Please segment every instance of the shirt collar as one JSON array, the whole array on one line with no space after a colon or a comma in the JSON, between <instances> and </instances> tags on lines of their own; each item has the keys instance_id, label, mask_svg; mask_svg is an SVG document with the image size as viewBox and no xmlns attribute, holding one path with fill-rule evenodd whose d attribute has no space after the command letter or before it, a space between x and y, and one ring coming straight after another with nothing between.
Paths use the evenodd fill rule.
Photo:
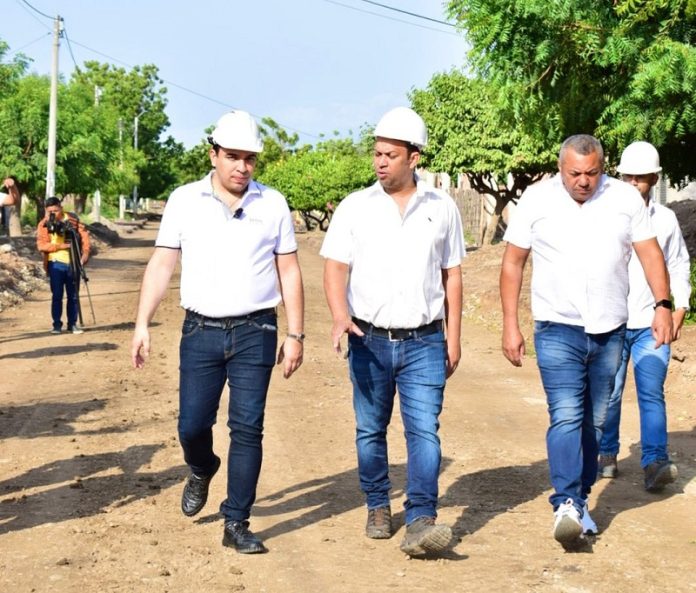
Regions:
<instances>
[{"instance_id":1,"label":"shirt collar","mask_svg":"<svg viewBox=\"0 0 696 593\"><path fill-rule=\"evenodd\" d=\"M598 183L594 194L582 204L594 201L600 197L608 188L610 184L610 178L604 173L603 173ZM553 177L554 182L558 188L565 193L568 198L574 201L572 197L564 186L560 172Z\"/></svg>"},{"instance_id":2,"label":"shirt collar","mask_svg":"<svg viewBox=\"0 0 696 593\"><path fill-rule=\"evenodd\" d=\"M219 200L218 196L213 192L212 177L214 170L211 170L201 181L203 187L201 193L204 195L211 196ZM260 197L262 193L261 185L253 179L250 179L247 189L242 198L242 202L249 196L255 196Z\"/></svg>"},{"instance_id":3,"label":"shirt collar","mask_svg":"<svg viewBox=\"0 0 696 593\"><path fill-rule=\"evenodd\" d=\"M427 193L429 188L425 181L420 178L415 172L414 175L414 180L416 184L415 194L418 199L423 198ZM391 198L378 180L374 183L372 187L372 191L380 194L387 197Z\"/></svg>"}]
</instances>

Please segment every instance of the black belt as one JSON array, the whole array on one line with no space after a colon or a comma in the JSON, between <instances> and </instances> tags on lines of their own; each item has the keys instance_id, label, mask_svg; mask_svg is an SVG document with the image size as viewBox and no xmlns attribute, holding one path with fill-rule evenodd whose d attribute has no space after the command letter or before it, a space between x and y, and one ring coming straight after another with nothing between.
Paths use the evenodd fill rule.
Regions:
<instances>
[{"instance_id":1,"label":"black belt","mask_svg":"<svg viewBox=\"0 0 696 593\"><path fill-rule=\"evenodd\" d=\"M439 332L443 330L443 321L440 319L432 321L432 322L413 329L407 329L401 328L389 329L377 327L363 320L353 317L352 320L365 334L369 333L375 336L387 338L391 341L401 341L429 335Z\"/></svg>"},{"instance_id":2,"label":"black belt","mask_svg":"<svg viewBox=\"0 0 696 593\"><path fill-rule=\"evenodd\" d=\"M240 316L236 316L215 318L205 316L190 310L186 310L186 320L194 321L203 326L224 329L231 329L244 323L251 320L268 315L276 315L275 308L266 308Z\"/></svg>"}]
</instances>

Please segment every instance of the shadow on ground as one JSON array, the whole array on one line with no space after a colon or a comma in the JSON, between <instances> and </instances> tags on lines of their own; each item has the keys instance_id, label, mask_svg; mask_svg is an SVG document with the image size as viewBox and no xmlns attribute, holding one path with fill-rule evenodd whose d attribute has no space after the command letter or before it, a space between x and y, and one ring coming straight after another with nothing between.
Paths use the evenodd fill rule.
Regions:
<instances>
[{"instance_id":1,"label":"shadow on ground","mask_svg":"<svg viewBox=\"0 0 696 593\"><path fill-rule=\"evenodd\" d=\"M126 450L92 455L79 455L69 459L60 460L28 471L22 475L0 482L0 495L16 494L0 501L0 535L45 524L92 516L104 512L111 506L122 506L157 495L164 489L180 483L185 470L182 466L173 467L159 472L141 471L142 466L149 464L157 451L166 445L162 443L132 446ZM108 470L121 470L113 475L97 476Z\"/></svg>"}]
</instances>

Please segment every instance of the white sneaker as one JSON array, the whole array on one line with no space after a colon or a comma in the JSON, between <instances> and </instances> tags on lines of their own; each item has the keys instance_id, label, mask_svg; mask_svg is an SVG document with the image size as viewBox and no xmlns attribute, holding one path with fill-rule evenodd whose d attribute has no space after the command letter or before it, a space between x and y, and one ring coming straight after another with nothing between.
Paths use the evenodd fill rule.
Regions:
<instances>
[{"instance_id":1,"label":"white sneaker","mask_svg":"<svg viewBox=\"0 0 696 593\"><path fill-rule=\"evenodd\" d=\"M570 546L576 543L583 533L583 527L581 522L580 515L574 504L572 499L568 498L565 502L560 505L555 512L555 517L554 530L553 534L555 539L565 547Z\"/></svg>"},{"instance_id":2,"label":"white sneaker","mask_svg":"<svg viewBox=\"0 0 696 593\"><path fill-rule=\"evenodd\" d=\"M591 534L595 535L598 534L598 529L596 524L590 515L588 507L588 503L586 498L583 509L583 515L581 521L582 528L583 530L583 534Z\"/></svg>"}]
</instances>

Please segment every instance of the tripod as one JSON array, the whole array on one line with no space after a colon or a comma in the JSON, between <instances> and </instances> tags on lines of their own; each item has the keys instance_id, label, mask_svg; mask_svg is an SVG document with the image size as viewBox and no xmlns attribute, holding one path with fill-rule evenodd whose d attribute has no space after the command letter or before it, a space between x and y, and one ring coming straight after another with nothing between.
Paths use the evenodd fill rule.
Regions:
<instances>
[{"instance_id":1,"label":"tripod","mask_svg":"<svg viewBox=\"0 0 696 593\"><path fill-rule=\"evenodd\" d=\"M72 270L76 294L78 315L80 324L84 326L80 296L80 281L82 278L86 290L91 311L93 322L96 325L96 320L92 301L88 283L88 278L81 260L82 255L78 231L72 225L68 219L65 224L66 233L70 239L70 263Z\"/></svg>"}]
</instances>

